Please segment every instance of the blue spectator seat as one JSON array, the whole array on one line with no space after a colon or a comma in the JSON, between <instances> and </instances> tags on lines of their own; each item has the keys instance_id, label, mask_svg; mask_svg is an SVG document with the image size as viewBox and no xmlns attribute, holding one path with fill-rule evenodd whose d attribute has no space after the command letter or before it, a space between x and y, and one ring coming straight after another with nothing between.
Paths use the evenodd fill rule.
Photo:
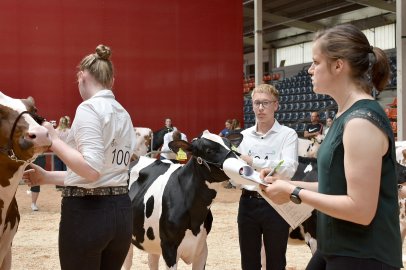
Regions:
<instances>
[{"instance_id":1,"label":"blue spectator seat","mask_svg":"<svg viewBox=\"0 0 406 270\"><path fill-rule=\"evenodd\" d=\"M284 113L279 113L279 118L277 119L279 123L280 122L284 122L286 117L286 114Z\"/></svg>"},{"instance_id":2,"label":"blue spectator seat","mask_svg":"<svg viewBox=\"0 0 406 270\"><path fill-rule=\"evenodd\" d=\"M296 130L298 132L304 132L305 128L305 124L303 123L298 123L298 126Z\"/></svg>"},{"instance_id":3,"label":"blue spectator seat","mask_svg":"<svg viewBox=\"0 0 406 270\"><path fill-rule=\"evenodd\" d=\"M285 114L285 120L283 121L290 122L292 118L292 113L289 112Z\"/></svg>"},{"instance_id":4,"label":"blue spectator seat","mask_svg":"<svg viewBox=\"0 0 406 270\"><path fill-rule=\"evenodd\" d=\"M320 120L325 121L328 116L328 112L327 111L323 111L319 113L319 118Z\"/></svg>"},{"instance_id":5,"label":"blue spectator seat","mask_svg":"<svg viewBox=\"0 0 406 270\"><path fill-rule=\"evenodd\" d=\"M296 122L298 120L299 114L298 112L293 112L291 115L291 120L292 122Z\"/></svg>"},{"instance_id":6,"label":"blue spectator seat","mask_svg":"<svg viewBox=\"0 0 406 270\"><path fill-rule=\"evenodd\" d=\"M312 110L313 106L312 101L309 101L305 103L305 110L308 111Z\"/></svg>"}]
</instances>

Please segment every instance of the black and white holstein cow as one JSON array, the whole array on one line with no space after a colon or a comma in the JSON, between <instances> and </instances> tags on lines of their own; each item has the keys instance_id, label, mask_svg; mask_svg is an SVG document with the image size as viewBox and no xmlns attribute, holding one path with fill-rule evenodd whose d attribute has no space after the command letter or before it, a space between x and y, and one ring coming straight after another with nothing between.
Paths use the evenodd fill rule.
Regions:
<instances>
[{"instance_id":1,"label":"black and white holstein cow","mask_svg":"<svg viewBox=\"0 0 406 270\"><path fill-rule=\"evenodd\" d=\"M34 105L34 101L31 97L27 99L14 99L7 96L0 92L0 195L0 270L11 269L11 247L13 238L17 231L20 217L15 196L16 191L23 174L24 169L31 162L41 153L47 150L51 142L48 136L47 129L36 122L42 122L44 119L36 115L36 109Z\"/></svg>"},{"instance_id":2,"label":"black and white holstein cow","mask_svg":"<svg viewBox=\"0 0 406 270\"><path fill-rule=\"evenodd\" d=\"M191 157L185 165L169 163L146 157L141 157L138 162L131 170L130 175L129 192L132 202L134 223L132 243L138 248L148 253L148 261L150 269L158 269L161 253L168 269L177 269L177 264L180 257L187 264L193 264L192 269L204 269L208 253L206 240L212 224L212 216L210 212L210 206L217 193L214 189L210 188L210 183L221 182L229 179L222 169L223 162L229 158L239 158L232 149L233 144L236 148L242 140L242 134L235 134L233 138L222 138L205 130L201 137L189 143L181 140L170 142L169 146L176 154L180 148ZM123 269L130 269L132 257L132 253L123 265Z\"/></svg>"},{"instance_id":3,"label":"black and white holstein cow","mask_svg":"<svg viewBox=\"0 0 406 270\"><path fill-rule=\"evenodd\" d=\"M324 137L323 135L320 135L315 138L310 140L306 139L299 139L298 146L298 159L299 163L296 171L292 179L292 180L312 182L317 182L317 153L320 146L323 141ZM311 216L307 219L300 225L294 230L290 234L290 238L304 240L310 248L313 255L317 249L317 239L316 241L317 233L316 235L317 218L316 211L313 211Z\"/></svg>"}]
</instances>

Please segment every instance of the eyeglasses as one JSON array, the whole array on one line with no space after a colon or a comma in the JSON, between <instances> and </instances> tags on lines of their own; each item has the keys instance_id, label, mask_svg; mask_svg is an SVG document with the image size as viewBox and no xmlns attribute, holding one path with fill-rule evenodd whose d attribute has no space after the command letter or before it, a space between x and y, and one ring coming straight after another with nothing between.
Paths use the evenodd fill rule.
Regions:
<instances>
[{"instance_id":1,"label":"eyeglasses","mask_svg":"<svg viewBox=\"0 0 406 270\"><path fill-rule=\"evenodd\" d=\"M270 100L265 100L261 101L257 100L253 102L253 106L256 108L258 108L260 107L261 104L265 110L266 109L273 103L277 101L274 100L272 101Z\"/></svg>"}]
</instances>

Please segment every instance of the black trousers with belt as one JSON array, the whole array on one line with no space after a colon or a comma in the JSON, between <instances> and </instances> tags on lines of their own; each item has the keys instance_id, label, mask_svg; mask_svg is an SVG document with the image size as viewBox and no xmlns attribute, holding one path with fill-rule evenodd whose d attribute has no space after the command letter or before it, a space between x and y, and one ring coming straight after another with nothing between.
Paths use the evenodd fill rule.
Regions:
<instances>
[{"instance_id":1,"label":"black trousers with belt","mask_svg":"<svg viewBox=\"0 0 406 270\"><path fill-rule=\"evenodd\" d=\"M238 218L238 224L241 259L242 270L261 270L261 247L263 238L265 250L267 270L284 270L286 266L286 254L289 230L289 225L274 209L271 205L256 192L243 190L239 203Z\"/></svg>"},{"instance_id":2,"label":"black trousers with belt","mask_svg":"<svg viewBox=\"0 0 406 270\"><path fill-rule=\"evenodd\" d=\"M73 197L63 197L61 208L61 217L59 235L59 252L61 269L66 270L99 270L103 269L108 270L120 270L128 251L131 242L133 221L132 216L131 201L128 194L120 195L93 196Z\"/></svg>"}]
</instances>

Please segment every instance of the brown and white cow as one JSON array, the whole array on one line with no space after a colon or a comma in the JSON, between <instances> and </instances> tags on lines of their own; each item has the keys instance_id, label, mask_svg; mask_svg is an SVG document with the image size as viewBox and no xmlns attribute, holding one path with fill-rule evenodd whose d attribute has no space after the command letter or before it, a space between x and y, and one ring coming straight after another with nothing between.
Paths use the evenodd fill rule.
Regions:
<instances>
[{"instance_id":1,"label":"brown and white cow","mask_svg":"<svg viewBox=\"0 0 406 270\"><path fill-rule=\"evenodd\" d=\"M222 182L229 179L222 169L223 162L229 158L239 158L231 149L231 141L205 130L200 138L194 140L190 143L181 140L170 142L169 146L176 154L180 148L191 156L189 160L185 165L177 164L145 157L141 157L137 164L131 170L130 177L129 192L132 202L134 223L133 224L133 244L138 248L147 252L150 269L158 269L160 254L164 258L167 268L176 270L178 261L180 257L185 263L193 265L192 269L204 269L208 252L206 239L212 223L212 217L210 211L210 206L216 195L216 191L210 187L210 183L217 182ZM242 139L242 134L235 134L233 140L233 145L238 146ZM132 256L127 256L123 269L130 269Z\"/></svg>"},{"instance_id":2,"label":"brown and white cow","mask_svg":"<svg viewBox=\"0 0 406 270\"><path fill-rule=\"evenodd\" d=\"M153 132L150 128L140 127L134 127L134 131L136 136L136 148L134 152L134 155L133 160L139 159L139 157L144 156L149 152L151 152L152 148L151 149L152 136Z\"/></svg>"},{"instance_id":3,"label":"brown and white cow","mask_svg":"<svg viewBox=\"0 0 406 270\"><path fill-rule=\"evenodd\" d=\"M11 247L12 241L17 229L20 217L16 200L15 195L18 185L22 177L25 167L37 157L41 153L47 150L51 142L48 136L47 129L38 124L36 121L43 121L43 119L37 116L34 101L30 96L28 99L13 99L0 92L0 194L0 270L11 269Z\"/></svg>"}]
</instances>

